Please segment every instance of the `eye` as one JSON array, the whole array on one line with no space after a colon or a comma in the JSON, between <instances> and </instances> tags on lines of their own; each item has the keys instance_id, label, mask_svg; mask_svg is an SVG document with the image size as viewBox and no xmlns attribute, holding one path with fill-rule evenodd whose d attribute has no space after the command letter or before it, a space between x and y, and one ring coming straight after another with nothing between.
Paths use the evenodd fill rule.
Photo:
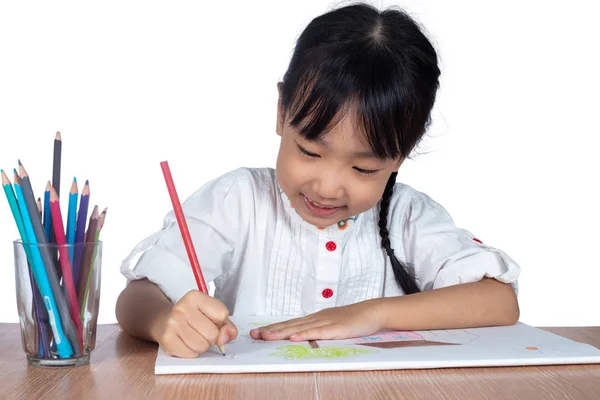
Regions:
<instances>
[{"instance_id":1,"label":"eye","mask_svg":"<svg viewBox=\"0 0 600 400\"><path fill-rule=\"evenodd\" d=\"M316 158L320 158L320 156L319 155L308 151L298 144L297 145L299 150L305 155L309 157Z\"/></svg>"},{"instance_id":2,"label":"eye","mask_svg":"<svg viewBox=\"0 0 600 400\"><path fill-rule=\"evenodd\" d=\"M380 171L381 170L368 170L357 167L353 167L356 171L364 175L373 175Z\"/></svg>"}]
</instances>

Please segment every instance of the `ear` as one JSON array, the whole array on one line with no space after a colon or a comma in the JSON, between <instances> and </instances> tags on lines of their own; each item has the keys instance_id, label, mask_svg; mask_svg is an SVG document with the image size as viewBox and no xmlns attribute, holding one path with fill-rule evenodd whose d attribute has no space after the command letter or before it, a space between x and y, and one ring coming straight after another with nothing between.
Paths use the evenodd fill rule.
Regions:
<instances>
[{"instance_id":1,"label":"ear","mask_svg":"<svg viewBox=\"0 0 600 400\"><path fill-rule=\"evenodd\" d=\"M277 135L282 136L284 121L284 113L282 105L282 81L277 84L278 93L277 112L276 131Z\"/></svg>"}]
</instances>

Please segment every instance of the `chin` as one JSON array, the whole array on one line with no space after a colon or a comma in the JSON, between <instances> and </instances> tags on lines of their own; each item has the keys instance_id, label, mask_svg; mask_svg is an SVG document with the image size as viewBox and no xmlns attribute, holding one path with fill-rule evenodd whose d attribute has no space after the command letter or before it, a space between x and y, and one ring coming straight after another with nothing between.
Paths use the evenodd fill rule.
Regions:
<instances>
[{"instance_id":1,"label":"chin","mask_svg":"<svg viewBox=\"0 0 600 400\"><path fill-rule=\"evenodd\" d=\"M341 214L338 216L334 216L330 218L320 218L312 215L305 210L298 210L298 213L304 221L314 226L324 228L336 224L340 221L348 218L345 213Z\"/></svg>"}]
</instances>

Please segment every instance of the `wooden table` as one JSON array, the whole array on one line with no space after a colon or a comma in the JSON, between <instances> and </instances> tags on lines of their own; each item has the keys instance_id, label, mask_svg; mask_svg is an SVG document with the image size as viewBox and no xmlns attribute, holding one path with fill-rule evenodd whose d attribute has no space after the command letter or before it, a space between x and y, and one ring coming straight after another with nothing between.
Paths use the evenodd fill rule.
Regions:
<instances>
[{"instance_id":1,"label":"wooden table","mask_svg":"<svg viewBox=\"0 0 600 400\"><path fill-rule=\"evenodd\" d=\"M135 339L122 332L116 324L99 326L96 349L92 354L91 364L86 366L61 368L28 367L21 345L18 324L0 324L0 399L97 399L232 399L237 398L267 400L319 399L461 399L600 399L600 365L553 366L542 367L482 368L392 371L221 375L155 375L153 371L157 347L153 344ZM600 327L587 328L544 328L563 336L600 347Z\"/></svg>"}]
</instances>

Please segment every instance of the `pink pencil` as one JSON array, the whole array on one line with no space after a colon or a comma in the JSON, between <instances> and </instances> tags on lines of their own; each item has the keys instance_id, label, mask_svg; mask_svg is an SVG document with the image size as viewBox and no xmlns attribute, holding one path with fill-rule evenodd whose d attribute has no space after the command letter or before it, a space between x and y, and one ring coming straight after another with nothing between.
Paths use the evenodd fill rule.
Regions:
<instances>
[{"instance_id":1,"label":"pink pencil","mask_svg":"<svg viewBox=\"0 0 600 400\"><path fill-rule=\"evenodd\" d=\"M50 200L51 214L53 222L53 226L60 255L60 260L63 276L63 283L67 293L67 298L69 305L69 310L72 320L75 325L81 350L84 351L83 342L83 333L82 324L80 316L80 312L74 285L73 277L70 262L70 257L67 245L60 205L56 190L52 187L50 193Z\"/></svg>"}]
</instances>

